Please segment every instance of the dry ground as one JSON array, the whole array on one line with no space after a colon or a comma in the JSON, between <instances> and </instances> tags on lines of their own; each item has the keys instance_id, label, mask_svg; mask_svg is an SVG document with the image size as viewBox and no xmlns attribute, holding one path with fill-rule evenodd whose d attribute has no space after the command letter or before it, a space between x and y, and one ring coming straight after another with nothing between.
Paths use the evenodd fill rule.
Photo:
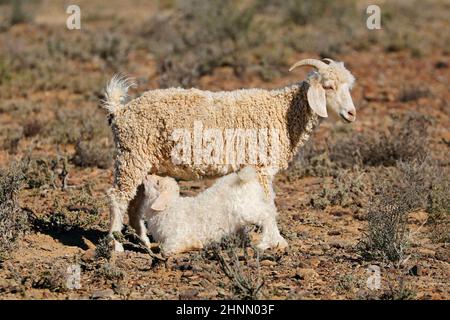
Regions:
<instances>
[{"instance_id":1,"label":"dry ground","mask_svg":"<svg viewBox=\"0 0 450 320\"><path fill-rule=\"evenodd\" d=\"M390 164L360 164L349 167L325 163L325 173L319 172L323 163L299 162L291 169L278 175L275 183L280 230L291 246L286 252L267 252L258 258L250 247L244 250L230 246L175 256L165 262L152 261L147 253L129 245L123 254L111 256L96 248L108 229L108 213L103 192L112 184L112 141L104 112L98 107L104 83L116 72L124 72L138 78L139 86L132 92L136 95L148 89L173 85L195 86L212 90L227 90L246 87L276 88L304 79L306 70L290 74L285 71L290 63L302 58L325 55L344 61L358 80L352 94L358 113L358 120L349 126L332 117L322 122L313 139L316 144L326 149L341 140L348 142L343 156L350 162L357 156L351 150L359 148L351 138L359 134L367 138L376 133L389 132L387 127L411 113L424 115L431 123L426 141L425 153L439 163L434 168L448 185L450 55L449 20L442 15L450 9L443 1L429 1L430 7L425 11L400 1L400 7L388 12L384 20L393 22L372 39L361 26L353 26L358 16L346 17L352 23L336 26L345 30L332 34L329 29L316 29L311 21L304 22L301 9L289 22L279 23L287 14L276 10L279 2L261 1L251 25L237 18L230 23L246 30L231 36L220 29L214 31L224 46L208 39L212 51L198 51L172 38L177 36L176 6L173 1L161 1L159 5L135 0L131 1L108 1L107 8L102 1L78 1L82 9L82 31L65 29L65 7L54 1L38 1L21 8L28 15L11 24L9 1L0 1L1 20L0 29L0 167L6 171L16 163L25 163L25 176L17 194L18 210L24 210L28 220L24 237L19 231L7 240L17 243L0 254L0 299L218 299L258 297L276 299L450 299L449 283L448 206L438 218L427 206L408 212L405 252L399 262L365 257L359 245L368 229L367 213L376 194L369 189L383 183L378 177L359 187L358 193L345 184L339 201L329 200L323 190L335 192L341 187L335 173L348 174L351 181L360 175L367 177L374 171L396 170L396 160L404 160L401 155ZM226 276L215 252L233 267L237 264L231 253L235 252L242 267L238 272L250 286L242 288ZM66 289L67 266L81 265L81 289ZM371 291L366 284L370 264L381 267L381 289ZM182 182L184 195L195 194L213 182ZM418 11L429 24L415 34ZM197 47L203 44L191 35L187 35ZM262 278L264 282L259 292L253 292ZM448 189L444 189L444 202L448 203ZM265 27L270 31L261 36L258 32ZM364 8L365 1L357 1L358 8ZM369 201L362 201L367 191ZM237 40L227 43L230 37Z\"/></svg>"}]
</instances>

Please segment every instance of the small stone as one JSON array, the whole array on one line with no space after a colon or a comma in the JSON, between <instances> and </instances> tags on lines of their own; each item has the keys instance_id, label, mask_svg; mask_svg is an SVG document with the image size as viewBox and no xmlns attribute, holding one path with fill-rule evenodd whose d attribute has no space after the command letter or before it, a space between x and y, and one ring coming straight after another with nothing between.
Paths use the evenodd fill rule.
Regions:
<instances>
[{"instance_id":1,"label":"small stone","mask_svg":"<svg viewBox=\"0 0 450 320\"><path fill-rule=\"evenodd\" d=\"M192 270L188 270L184 272L183 271L182 277L192 277L194 274Z\"/></svg>"},{"instance_id":2,"label":"small stone","mask_svg":"<svg viewBox=\"0 0 450 320\"><path fill-rule=\"evenodd\" d=\"M165 292L157 288L153 288L152 290L153 294L159 297L163 296L165 293Z\"/></svg>"},{"instance_id":3,"label":"small stone","mask_svg":"<svg viewBox=\"0 0 450 320\"><path fill-rule=\"evenodd\" d=\"M422 268L418 265L413 266L409 271L409 274L415 276L421 276L422 274Z\"/></svg>"},{"instance_id":4,"label":"small stone","mask_svg":"<svg viewBox=\"0 0 450 320\"><path fill-rule=\"evenodd\" d=\"M107 290L102 290L94 291L91 295L91 299L106 299L111 298L114 294L113 290L111 289L105 289Z\"/></svg>"},{"instance_id":5,"label":"small stone","mask_svg":"<svg viewBox=\"0 0 450 320\"><path fill-rule=\"evenodd\" d=\"M309 253L312 255L314 255L318 256L323 255L323 250L319 249L313 249L312 251L311 249Z\"/></svg>"},{"instance_id":6,"label":"small stone","mask_svg":"<svg viewBox=\"0 0 450 320\"><path fill-rule=\"evenodd\" d=\"M440 248L435 252L436 259L443 261L449 261L450 259L450 252L449 248L447 248L443 247L445 248Z\"/></svg>"},{"instance_id":7,"label":"small stone","mask_svg":"<svg viewBox=\"0 0 450 320\"><path fill-rule=\"evenodd\" d=\"M318 265L322 262L321 261L320 259L315 257L311 257L309 260L309 264L311 267L315 267L320 266ZM301 267L305 267L300 265L299 265Z\"/></svg>"},{"instance_id":8,"label":"small stone","mask_svg":"<svg viewBox=\"0 0 450 320\"><path fill-rule=\"evenodd\" d=\"M95 249L89 249L81 256L81 260L86 263L91 262L95 260L95 254L96 256Z\"/></svg>"},{"instance_id":9,"label":"small stone","mask_svg":"<svg viewBox=\"0 0 450 320\"><path fill-rule=\"evenodd\" d=\"M217 295L221 297L224 297L226 295L226 291L222 288L218 287L220 288L216 288L217 292Z\"/></svg>"},{"instance_id":10,"label":"small stone","mask_svg":"<svg viewBox=\"0 0 450 320\"><path fill-rule=\"evenodd\" d=\"M331 215L338 217L344 216L346 213L346 212L339 210L335 210L337 211L333 211L332 210Z\"/></svg>"},{"instance_id":11,"label":"small stone","mask_svg":"<svg viewBox=\"0 0 450 320\"><path fill-rule=\"evenodd\" d=\"M364 94L364 99L368 101L376 101L378 97L377 98L377 93L373 91L366 91Z\"/></svg>"},{"instance_id":12,"label":"small stone","mask_svg":"<svg viewBox=\"0 0 450 320\"><path fill-rule=\"evenodd\" d=\"M329 231L328 234L328 235L332 236L339 235L342 233L338 230L331 230L333 231Z\"/></svg>"},{"instance_id":13,"label":"small stone","mask_svg":"<svg viewBox=\"0 0 450 320\"><path fill-rule=\"evenodd\" d=\"M449 66L446 62L442 61L439 61L435 63L435 68L440 69L444 69L449 67Z\"/></svg>"},{"instance_id":14,"label":"small stone","mask_svg":"<svg viewBox=\"0 0 450 320\"><path fill-rule=\"evenodd\" d=\"M179 294L179 299L182 300L192 300L196 298L198 296L199 292L198 290L194 289L188 289L186 290L185 290Z\"/></svg>"},{"instance_id":15,"label":"small stone","mask_svg":"<svg viewBox=\"0 0 450 320\"><path fill-rule=\"evenodd\" d=\"M420 254L427 257L434 257L435 255L435 251L430 249L423 248L419 248L418 250L419 254Z\"/></svg>"},{"instance_id":16,"label":"small stone","mask_svg":"<svg viewBox=\"0 0 450 320\"><path fill-rule=\"evenodd\" d=\"M313 269L309 268L302 268L298 269L295 276L293 277L299 280L311 280L315 279L319 277L318 273Z\"/></svg>"},{"instance_id":17,"label":"small stone","mask_svg":"<svg viewBox=\"0 0 450 320\"><path fill-rule=\"evenodd\" d=\"M331 243L330 241L330 246L334 248L341 249L348 247L348 244L342 241L332 241Z\"/></svg>"},{"instance_id":18,"label":"small stone","mask_svg":"<svg viewBox=\"0 0 450 320\"><path fill-rule=\"evenodd\" d=\"M191 264L185 263L178 265L178 269L182 271L188 270L192 270L192 268L193 268Z\"/></svg>"},{"instance_id":19,"label":"small stone","mask_svg":"<svg viewBox=\"0 0 450 320\"><path fill-rule=\"evenodd\" d=\"M200 267L198 266L193 266L192 269L192 271L196 272L200 272L204 270Z\"/></svg>"},{"instance_id":20,"label":"small stone","mask_svg":"<svg viewBox=\"0 0 450 320\"><path fill-rule=\"evenodd\" d=\"M264 260L260 262L260 265L263 266L274 266L278 264L274 261L268 260Z\"/></svg>"}]
</instances>

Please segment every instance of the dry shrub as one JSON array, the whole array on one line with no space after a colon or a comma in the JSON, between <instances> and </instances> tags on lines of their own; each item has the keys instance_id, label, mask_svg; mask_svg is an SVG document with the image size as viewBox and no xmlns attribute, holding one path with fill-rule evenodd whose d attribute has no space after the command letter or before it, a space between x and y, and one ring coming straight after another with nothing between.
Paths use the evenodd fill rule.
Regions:
<instances>
[{"instance_id":1,"label":"dry shrub","mask_svg":"<svg viewBox=\"0 0 450 320\"><path fill-rule=\"evenodd\" d=\"M403 87L401 92L398 98L398 100L402 102L406 102L415 101L423 97L427 97L431 94L429 89L428 88L424 88L422 84L421 86L413 86Z\"/></svg>"},{"instance_id":2,"label":"dry shrub","mask_svg":"<svg viewBox=\"0 0 450 320\"><path fill-rule=\"evenodd\" d=\"M358 299L365 300L411 300L416 299L416 292L412 285L404 274L398 275L396 271L389 273L383 278L383 283L386 283L386 287L382 286L381 290L361 290L358 295Z\"/></svg>"},{"instance_id":3,"label":"dry shrub","mask_svg":"<svg viewBox=\"0 0 450 320\"><path fill-rule=\"evenodd\" d=\"M64 190L66 186L66 179L69 171L67 157L63 155L59 155L55 157L47 158L39 158L29 155L28 155L25 160L27 164L26 177L26 184L28 189L47 189L51 188L53 189L60 188Z\"/></svg>"},{"instance_id":4,"label":"dry shrub","mask_svg":"<svg viewBox=\"0 0 450 320\"><path fill-rule=\"evenodd\" d=\"M289 0L285 2L284 13L288 20L296 24L301 25L306 25L315 21L319 18L325 15L325 14L330 7L330 2L325 0L311 1L293 0Z\"/></svg>"},{"instance_id":5,"label":"dry shrub","mask_svg":"<svg viewBox=\"0 0 450 320\"><path fill-rule=\"evenodd\" d=\"M95 250L95 258L98 260L102 259L109 260L111 259L112 255L112 244L111 237L107 236L106 236L102 238L101 238L98 243Z\"/></svg>"},{"instance_id":6,"label":"dry shrub","mask_svg":"<svg viewBox=\"0 0 450 320\"><path fill-rule=\"evenodd\" d=\"M32 14L34 10L28 6L27 8L24 8L24 4L30 4L34 5L38 2L35 0L29 0L25 2L22 0L0 0L0 6L2 6L2 10L5 13L0 15L0 31L7 30L12 26L18 24L31 22L33 18Z\"/></svg>"},{"instance_id":7,"label":"dry shrub","mask_svg":"<svg viewBox=\"0 0 450 320\"><path fill-rule=\"evenodd\" d=\"M350 134L340 135L331 138L327 146L321 146L313 139L301 150L297 158L288 171L289 177L293 179L305 176L322 176L337 175L341 169L364 168L382 166L395 166L398 161L412 161L416 159L425 159L431 152L428 147L428 129L431 121L423 115L414 112L402 117L393 116L393 123L389 125L386 132L377 132L367 131L363 133L350 132Z\"/></svg>"},{"instance_id":8,"label":"dry shrub","mask_svg":"<svg viewBox=\"0 0 450 320\"><path fill-rule=\"evenodd\" d=\"M34 120L33 121L29 121L27 122L22 126L23 132L24 137L28 138L33 137L37 135L41 132L42 128L43 127L41 122Z\"/></svg>"},{"instance_id":9,"label":"dry shrub","mask_svg":"<svg viewBox=\"0 0 450 320\"><path fill-rule=\"evenodd\" d=\"M75 148L75 153L72 160L75 165L82 167L97 167L101 169L105 169L111 166L113 159L113 149L111 131L107 124L104 116L96 113L92 119L84 122L78 139ZM99 120L100 122L103 125L99 125ZM101 116L101 121L99 118Z\"/></svg>"},{"instance_id":10,"label":"dry shrub","mask_svg":"<svg viewBox=\"0 0 450 320\"><path fill-rule=\"evenodd\" d=\"M363 14L363 10L357 6L357 2L353 0L348 0L336 2L332 2L323 0L314 1L290 0L288 1L280 1L280 16L283 20L283 24L293 24L288 34L286 35L288 44L297 51L306 52L318 52L321 57L327 57L336 58L336 56L347 51L352 48L367 49L371 43L372 36L366 28L361 28Z\"/></svg>"},{"instance_id":11,"label":"dry shrub","mask_svg":"<svg viewBox=\"0 0 450 320\"><path fill-rule=\"evenodd\" d=\"M48 124L45 131L45 135L51 139L53 143L58 144L75 144L79 138L81 133L81 129L83 126L83 114L80 114L80 110L74 110L58 109L55 113L55 119ZM85 119L89 119L87 116Z\"/></svg>"},{"instance_id":12,"label":"dry shrub","mask_svg":"<svg viewBox=\"0 0 450 320\"><path fill-rule=\"evenodd\" d=\"M112 164L112 160L113 151L111 146L106 143L101 144L97 141L79 141L75 147L75 153L71 161L76 165L80 167L96 167L101 169L105 169L109 168Z\"/></svg>"},{"instance_id":13,"label":"dry shrub","mask_svg":"<svg viewBox=\"0 0 450 320\"><path fill-rule=\"evenodd\" d=\"M6 259L9 253L15 246L18 239L29 229L27 213L20 207L18 201L18 193L23 185L25 179L24 172L24 167L22 163L17 163L12 165L6 170L0 168L0 260Z\"/></svg>"},{"instance_id":14,"label":"dry shrub","mask_svg":"<svg viewBox=\"0 0 450 320\"><path fill-rule=\"evenodd\" d=\"M112 281L114 282L122 280L125 278L125 274L122 270L112 263L107 262L103 264L102 264L96 269L95 273L96 277L97 277Z\"/></svg>"},{"instance_id":15,"label":"dry shrub","mask_svg":"<svg viewBox=\"0 0 450 320\"><path fill-rule=\"evenodd\" d=\"M315 138L311 137L303 147L287 170L288 178L292 180L298 179L307 176L317 176L322 177L332 175L336 166L331 161L329 155L325 147L320 146Z\"/></svg>"},{"instance_id":16,"label":"dry shrub","mask_svg":"<svg viewBox=\"0 0 450 320\"><path fill-rule=\"evenodd\" d=\"M123 35L118 34L113 31L98 37L98 34L92 33L90 34L89 43L90 47L89 52L91 57L96 56L100 57L106 64L111 70L117 71L119 66L126 63L128 54L131 49L130 43L126 41L127 37Z\"/></svg>"},{"instance_id":17,"label":"dry shrub","mask_svg":"<svg viewBox=\"0 0 450 320\"><path fill-rule=\"evenodd\" d=\"M8 150L6 151L10 154L18 154L19 144L23 137L23 131L21 130L13 130L11 129L6 131L6 137L3 143L3 149Z\"/></svg>"},{"instance_id":18,"label":"dry shrub","mask_svg":"<svg viewBox=\"0 0 450 320\"><path fill-rule=\"evenodd\" d=\"M68 275L66 270L61 266L50 266L48 270L41 272L37 278L32 281L32 287L38 289L47 289L53 292L64 292L68 290L67 285L67 279Z\"/></svg>"},{"instance_id":19,"label":"dry shrub","mask_svg":"<svg viewBox=\"0 0 450 320\"><path fill-rule=\"evenodd\" d=\"M250 256L247 250L251 245L250 239L248 233L244 232L241 237L237 236L232 236L224 237L221 243L212 244L206 248L206 253L211 252L214 258L218 260L221 268L232 284L232 291L236 299L249 300L254 300L259 298L265 282L260 278L259 269L259 252L252 246L252 252L254 252L254 256Z\"/></svg>"},{"instance_id":20,"label":"dry shrub","mask_svg":"<svg viewBox=\"0 0 450 320\"><path fill-rule=\"evenodd\" d=\"M428 178L429 180L428 185L427 204L426 209L429 214L429 222L437 225L438 224L447 220L450 214L450 199L449 195L450 185L450 173L448 167L441 167L435 161L428 166L427 171Z\"/></svg>"},{"instance_id":21,"label":"dry shrub","mask_svg":"<svg viewBox=\"0 0 450 320\"><path fill-rule=\"evenodd\" d=\"M400 276L400 278L395 280L388 283L389 286L387 290L384 290L380 297L381 300L412 300L416 298L416 293L410 284L406 280L404 276Z\"/></svg>"},{"instance_id":22,"label":"dry shrub","mask_svg":"<svg viewBox=\"0 0 450 320\"><path fill-rule=\"evenodd\" d=\"M70 190L68 195L70 199L63 199L55 197L53 204L48 214L35 218L34 224L37 229L47 230L51 230L52 232L61 233L72 231L77 231L91 229L97 226L104 226L105 221L102 220L100 216L100 208L104 207L106 199L93 196L90 185L86 185L79 189Z\"/></svg>"},{"instance_id":23,"label":"dry shrub","mask_svg":"<svg viewBox=\"0 0 450 320\"><path fill-rule=\"evenodd\" d=\"M401 263L405 257L405 253L409 243L410 236L407 224L410 213L417 210L426 208L431 186L433 180L429 174L430 170L437 169L430 164L428 160L423 161L417 160L410 162L398 162L396 167L391 169L389 178L374 180L374 185L375 191L371 201L369 204L367 217L368 227L366 232L360 242L359 247L363 256L369 259L377 259L388 260L395 263Z\"/></svg>"},{"instance_id":24,"label":"dry shrub","mask_svg":"<svg viewBox=\"0 0 450 320\"><path fill-rule=\"evenodd\" d=\"M312 196L310 200L310 205L314 208L322 210L329 206L340 206L344 208L349 208L353 211L363 211L367 206L367 204L371 195L372 187L369 179L365 173L357 170L353 172L350 170L340 170L334 178L333 176L333 186L324 186L319 193Z\"/></svg>"},{"instance_id":25,"label":"dry shrub","mask_svg":"<svg viewBox=\"0 0 450 320\"><path fill-rule=\"evenodd\" d=\"M81 167L97 167L103 169L109 168L112 163L113 151L112 136L111 131L106 122L106 117L102 113L84 109L81 113L79 110L58 110L55 115L56 119L47 127L46 134L55 144L75 144L75 152L71 160L74 165Z\"/></svg>"},{"instance_id":26,"label":"dry shrub","mask_svg":"<svg viewBox=\"0 0 450 320\"><path fill-rule=\"evenodd\" d=\"M349 139L338 140L330 149L330 160L339 166L345 168L360 164L367 166L394 166L397 161L410 161L416 159L423 159L429 154L428 143L428 129L430 121L426 116L414 113L410 113L404 117L393 116L393 124L388 127L387 132L383 132L376 134L369 132L365 134L357 134Z\"/></svg>"},{"instance_id":27,"label":"dry shrub","mask_svg":"<svg viewBox=\"0 0 450 320\"><path fill-rule=\"evenodd\" d=\"M160 76L160 83L161 87L180 86L189 87L194 85L201 76L211 73L216 67L225 66L231 67L236 75L242 74L248 62L248 51L259 44L262 39L258 30L254 25L255 7L251 5L247 6L239 6L236 1L226 1L214 0L210 1L190 0L177 3L173 14L169 15L158 14L144 29L143 36L150 39L150 50L155 51L158 59L158 69Z\"/></svg>"}]
</instances>

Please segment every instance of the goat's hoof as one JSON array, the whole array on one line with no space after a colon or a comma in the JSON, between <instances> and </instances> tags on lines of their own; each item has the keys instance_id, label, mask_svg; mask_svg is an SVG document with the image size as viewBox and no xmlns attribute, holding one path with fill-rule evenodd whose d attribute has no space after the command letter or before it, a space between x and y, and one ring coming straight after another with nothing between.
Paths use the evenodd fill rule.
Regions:
<instances>
[{"instance_id":1,"label":"goat's hoof","mask_svg":"<svg viewBox=\"0 0 450 320\"><path fill-rule=\"evenodd\" d=\"M255 247L259 250L262 251L264 251L270 248L277 250L285 251L289 246L287 242L284 238L282 238L272 243L268 243L262 242L264 243L260 243Z\"/></svg>"},{"instance_id":2,"label":"goat's hoof","mask_svg":"<svg viewBox=\"0 0 450 320\"><path fill-rule=\"evenodd\" d=\"M286 250L289 246L289 245L285 239L283 238L281 238L278 242L275 247L280 250Z\"/></svg>"},{"instance_id":3,"label":"goat's hoof","mask_svg":"<svg viewBox=\"0 0 450 320\"><path fill-rule=\"evenodd\" d=\"M124 250L123 246L119 241L115 240L113 240L113 251L116 252L124 252Z\"/></svg>"},{"instance_id":4,"label":"goat's hoof","mask_svg":"<svg viewBox=\"0 0 450 320\"><path fill-rule=\"evenodd\" d=\"M260 243L256 245L256 248L260 251L264 251L270 248L270 245L269 245L265 243Z\"/></svg>"}]
</instances>

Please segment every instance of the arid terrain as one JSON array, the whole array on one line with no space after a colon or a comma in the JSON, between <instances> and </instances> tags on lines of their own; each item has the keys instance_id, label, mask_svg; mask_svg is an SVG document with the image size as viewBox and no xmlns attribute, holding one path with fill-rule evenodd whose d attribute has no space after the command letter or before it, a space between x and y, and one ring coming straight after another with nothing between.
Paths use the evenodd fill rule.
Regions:
<instances>
[{"instance_id":1,"label":"arid terrain","mask_svg":"<svg viewBox=\"0 0 450 320\"><path fill-rule=\"evenodd\" d=\"M310 1L290 0L206 1L80 0L81 30L66 28L66 1L34 1L0 0L0 299L450 299L449 195L450 37L450 2L442 0L410 1ZM130 91L133 97L149 89L177 86L216 90L231 90L241 88L277 88L305 79L308 70L287 71L292 62L309 57L341 60L357 79L351 95L357 109L357 121L349 125L332 116L324 120L288 170L277 174L275 187L280 229L290 246L286 252L271 250L259 254L247 240L259 237L258 228L249 228L246 239L231 238L200 251L177 255L163 261L145 251L129 228L124 231L125 253L112 253L107 238L109 215L105 192L112 185L114 145L105 111L100 106L105 84L116 72L134 77L139 85ZM369 30L366 26L368 4L380 5L382 30ZM194 195L212 184L213 180L180 182L183 195ZM81 271L74 288L67 279L74 276L73 267Z\"/></svg>"}]
</instances>

